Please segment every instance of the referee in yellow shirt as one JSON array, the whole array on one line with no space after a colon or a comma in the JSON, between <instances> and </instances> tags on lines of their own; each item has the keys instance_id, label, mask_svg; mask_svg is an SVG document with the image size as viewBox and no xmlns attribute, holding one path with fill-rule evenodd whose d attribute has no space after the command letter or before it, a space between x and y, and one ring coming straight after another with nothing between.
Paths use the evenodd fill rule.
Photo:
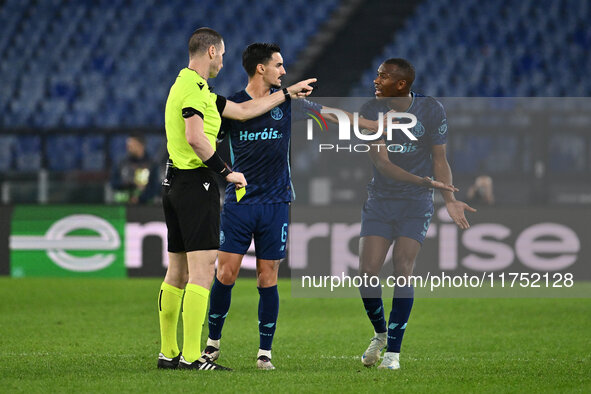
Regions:
<instances>
[{"instance_id":1,"label":"referee in yellow shirt","mask_svg":"<svg viewBox=\"0 0 591 394\"><path fill-rule=\"evenodd\" d=\"M165 279L160 288L158 303L161 337L161 350L158 360L158 368L177 368L204 370L224 370L228 369L201 357L200 340L219 243L220 209L220 199L215 172L240 188L245 187L247 183L242 173L232 171L215 151L215 142L221 123L221 117L242 120L253 118L267 112L287 99L308 96L313 89L310 85L315 79L305 80L268 96L238 104L210 92L207 79L216 77L223 65L224 41L219 33L209 28L200 28L193 33L189 41L189 66L181 70L171 89L166 103L165 120L167 147L172 164L164 182L163 206L168 233L168 250L169 264ZM184 339L182 355L179 349L176 335L181 303L183 312L183 331Z\"/></svg>"}]
</instances>

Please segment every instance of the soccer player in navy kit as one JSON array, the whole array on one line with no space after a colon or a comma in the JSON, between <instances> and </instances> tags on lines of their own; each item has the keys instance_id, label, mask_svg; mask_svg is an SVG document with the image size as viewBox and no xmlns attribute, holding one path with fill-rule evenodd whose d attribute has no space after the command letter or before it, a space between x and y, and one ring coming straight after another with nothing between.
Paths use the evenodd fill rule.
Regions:
<instances>
[{"instance_id":1,"label":"soccer player in navy kit","mask_svg":"<svg viewBox=\"0 0 591 394\"><path fill-rule=\"evenodd\" d=\"M248 187L237 190L232 184L228 184L221 219L220 245L217 274L211 290L210 307L208 314L209 335L203 355L213 361L219 357L221 331L230 306L232 288L238 275L242 259L254 238L257 262L256 269L258 290L260 295L258 312L260 343L256 365L260 369L274 369L271 359L271 347L277 321L279 302L277 287L277 278L279 263L285 257L290 203L293 196L289 164L289 151L291 127L291 107L307 106L319 112L321 106L302 100L287 102L256 118L243 122L225 119L218 139L229 138L233 170L242 172L248 180ZM243 65L249 78L247 87L227 99L239 103L266 96L281 88L281 77L286 74L279 46L273 44L255 43L247 47L243 54Z\"/></svg>"},{"instance_id":2,"label":"soccer player in navy kit","mask_svg":"<svg viewBox=\"0 0 591 394\"><path fill-rule=\"evenodd\" d=\"M396 58L387 60L381 64L374 82L376 99L365 104L360 113L365 119L377 119L379 112L385 113L393 110L410 113L417 117L417 124L409 130L418 140L412 141L402 133L394 133L392 141L381 141L387 144L398 144L394 152L374 148L370 153L373 164L373 178L368 186L368 198L362 210L362 224L360 237L360 275L378 275L383 265L390 245L395 242L392 255L395 277L408 277L412 274L415 261L427 232L433 212L433 187L438 184L450 216L461 229L469 228L464 211L476 212L469 205L454 198L451 171L446 158L447 122L443 106L435 99L417 94L410 90L414 79L414 69L408 61ZM401 344L413 303L414 289L407 281L406 286L395 287L389 321L385 319L380 287L359 289L368 317L374 328L374 336L362 357L363 364L369 367L377 363L384 347L387 348L379 368L400 369L399 358Z\"/></svg>"}]
</instances>

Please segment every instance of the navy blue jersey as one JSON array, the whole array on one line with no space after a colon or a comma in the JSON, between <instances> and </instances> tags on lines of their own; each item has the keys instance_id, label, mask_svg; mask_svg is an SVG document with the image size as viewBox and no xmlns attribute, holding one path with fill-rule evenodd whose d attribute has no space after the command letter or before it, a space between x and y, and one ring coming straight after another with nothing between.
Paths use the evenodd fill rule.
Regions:
<instances>
[{"instance_id":1,"label":"navy blue jersey","mask_svg":"<svg viewBox=\"0 0 591 394\"><path fill-rule=\"evenodd\" d=\"M309 107L320 112L321 106L306 100L294 100L282 103L268 112L258 117L243 122L224 118L218 139L229 138L232 166L233 170L243 173L247 181L246 192L239 204L253 204L287 202L293 201L294 196L293 187L291 183L289 157L291 130L292 106L295 118L303 118L305 114L302 108ZM228 100L238 103L244 102L252 99L244 89L228 97ZM226 190L225 203L236 203L236 191L234 183L228 183ZM276 92L272 88L271 93Z\"/></svg>"},{"instance_id":2,"label":"navy blue jersey","mask_svg":"<svg viewBox=\"0 0 591 394\"><path fill-rule=\"evenodd\" d=\"M388 152L388 157L392 163L413 174L422 177L433 176L432 146L445 144L447 139L447 123L445 111L442 105L432 97L428 97L412 92L413 99L410 106L405 112L415 115L418 123L410 131L419 141L412 141L400 130L394 130L392 140L385 143L400 145L392 149L396 152ZM405 199L424 200L433 198L433 191L424 187L397 181L383 175L373 165L373 177L368 186L369 198ZM391 110L386 99L375 99L362 106L361 115L365 118L377 121L379 112L386 113Z\"/></svg>"}]
</instances>

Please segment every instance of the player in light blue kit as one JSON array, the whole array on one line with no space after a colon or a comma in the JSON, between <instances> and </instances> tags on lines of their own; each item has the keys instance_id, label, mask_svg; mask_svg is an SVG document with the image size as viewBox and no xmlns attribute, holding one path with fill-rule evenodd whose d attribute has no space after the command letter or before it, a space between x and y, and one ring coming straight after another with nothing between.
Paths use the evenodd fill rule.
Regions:
<instances>
[{"instance_id":1,"label":"player in light blue kit","mask_svg":"<svg viewBox=\"0 0 591 394\"><path fill-rule=\"evenodd\" d=\"M279 299L277 288L277 278L280 261L285 257L289 217L289 206L293 196L289 163L289 152L291 129L292 108L304 117L304 106L319 111L322 106L303 100L297 100L292 103L288 100L259 117L243 122L226 119L222 124L219 139L229 138L233 170L242 172L248 181L248 186L237 191L233 184L228 184L221 220L220 247L217 274L210 294L210 308L208 313L209 335L203 355L213 361L219 357L221 331L230 306L232 288L237 278L242 260L250 245L253 237L255 243L257 285L260 296L258 312L260 343L256 365L260 369L274 369L271 359L271 348L277 322ZM256 43L248 46L243 54L243 66L248 75L248 86L231 96L227 99L239 103L271 94L281 88L281 78L286 74L279 46L272 44Z\"/></svg>"},{"instance_id":2,"label":"player in light blue kit","mask_svg":"<svg viewBox=\"0 0 591 394\"><path fill-rule=\"evenodd\" d=\"M376 120L379 112L386 113L392 110L410 113L416 116L417 124L410 130L418 141L412 141L402 133L394 133L391 141L381 141L385 144L397 144L391 153L383 147L379 150L374 147L370 154L373 164L373 178L368 186L368 198L363 208L360 244L360 275L378 275L384 263L388 249L394 240L393 256L395 277L412 275L415 261L426 235L433 212L433 188L440 189L450 216L461 229L469 228L464 211L476 212L465 203L455 199L453 191L458 191L452 185L452 174L446 158L447 122L443 106L432 97L425 97L410 90L415 76L414 68L407 60L395 58L387 60L381 64L374 82L376 99L365 104L361 111L363 118ZM363 364L368 367L378 363L382 349L387 348L379 368L400 369L399 357L401 344L413 303L414 291L412 284L395 288L389 320L385 321L381 287L366 287L360 289L366 312L374 328L374 336L362 357Z\"/></svg>"}]
</instances>

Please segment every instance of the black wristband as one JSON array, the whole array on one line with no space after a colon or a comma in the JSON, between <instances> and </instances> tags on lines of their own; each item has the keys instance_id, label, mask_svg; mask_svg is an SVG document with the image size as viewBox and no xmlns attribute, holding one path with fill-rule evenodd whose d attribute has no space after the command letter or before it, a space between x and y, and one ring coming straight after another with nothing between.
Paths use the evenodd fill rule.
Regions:
<instances>
[{"instance_id":1,"label":"black wristband","mask_svg":"<svg viewBox=\"0 0 591 394\"><path fill-rule=\"evenodd\" d=\"M285 96L285 101L287 101L291 100L291 97L287 88L283 88L282 90Z\"/></svg>"},{"instance_id":2,"label":"black wristband","mask_svg":"<svg viewBox=\"0 0 591 394\"><path fill-rule=\"evenodd\" d=\"M231 168L223 161L217 152L213 152L215 153L207 160L203 162L206 166L216 173L217 173L224 177L228 176L232 172Z\"/></svg>"}]
</instances>

